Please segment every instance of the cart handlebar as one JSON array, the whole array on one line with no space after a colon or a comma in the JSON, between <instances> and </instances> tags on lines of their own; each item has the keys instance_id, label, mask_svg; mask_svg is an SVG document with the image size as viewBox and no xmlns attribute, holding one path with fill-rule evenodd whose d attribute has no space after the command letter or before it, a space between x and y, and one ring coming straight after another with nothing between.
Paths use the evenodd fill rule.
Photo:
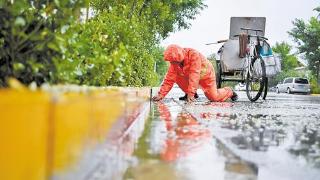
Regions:
<instances>
[{"instance_id":1,"label":"cart handlebar","mask_svg":"<svg viewBox=\"0 0 320 180\"><path fill-rule=\"evenodd\" d=\"M205 44L207 45L216 44L223 43L228 41L228 39L224 39L226 40L220 40L216 42L210 43Z\"/></svg>"},{"instance_id":2,"label":"cart handlebar","mask_svg":"<svg viewBox=\"0 0 320 180\"><path fill-rule=\"evenodd\" d=\"M242 30L250 31L263 32L263 30L259 29L245 28L239 28Z\"/></svg>"},{"instance_id":3,"label":"cart handlebar","mask_svg":"<svg viewBox=\"0 0 320 180\"><path fill-rule=\"evenodd\" d=\"M248 33L248 37L256 37L264 40L268 40L268 38L264 37L265 36L253 35L249 35ZM235 35L232 37L238 37L241 35Z\"/></svg>"}]
</instances>

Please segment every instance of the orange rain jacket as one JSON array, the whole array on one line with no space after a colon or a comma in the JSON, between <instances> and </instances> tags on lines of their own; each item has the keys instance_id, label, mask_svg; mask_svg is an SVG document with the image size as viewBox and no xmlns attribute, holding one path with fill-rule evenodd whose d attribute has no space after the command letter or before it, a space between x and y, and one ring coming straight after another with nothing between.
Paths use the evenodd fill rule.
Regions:
<instances>
[{"instance_id":1,"label":"orange rain jacket","mask_svg":"<svg viewBox=\"0 0 320 180\"><path fill-rule=\"evenodd\" d=\"M165 97L172 88L175 82L188 96L194 96L199 86L202 88L207 98L212 101L224 101L232 96L233 92L230 88L217 89L216 84L215 73L211 63L205 58L202 54L195 50L190 48L182 48L176 45L171 45L167 47L164 53L164 60L171 62L170 66L163 82L160 89L159 94L161 97Z\"/></svg>"}]
</instances>

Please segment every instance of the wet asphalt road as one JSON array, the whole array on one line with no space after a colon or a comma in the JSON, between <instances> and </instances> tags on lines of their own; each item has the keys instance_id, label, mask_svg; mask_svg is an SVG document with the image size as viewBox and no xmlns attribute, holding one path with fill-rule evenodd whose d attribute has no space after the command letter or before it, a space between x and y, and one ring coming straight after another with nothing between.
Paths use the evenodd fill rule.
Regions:
<instances>
[{"instance_id":1,"label":"wet asphalt road","mask_svg":"<svg viewBox=\"0 0 320 180\"><path fill-rule=\"evenodd\" d=\"M259 100L254 104L247 99L245 92L238 92L240 99L236 102L209 102L200 91L200 97L196 102L189 104L178 100L178 97L184 95L179 89L173 89L162 102L151 103L151 111L150 118L146 123L142 134L137 143L133 154L134 162L125 172L123 179L234 179L279 179L283 180L306 179L320 179L320 96L269 93L265 101Z\"/></svg>"}]
</instances>

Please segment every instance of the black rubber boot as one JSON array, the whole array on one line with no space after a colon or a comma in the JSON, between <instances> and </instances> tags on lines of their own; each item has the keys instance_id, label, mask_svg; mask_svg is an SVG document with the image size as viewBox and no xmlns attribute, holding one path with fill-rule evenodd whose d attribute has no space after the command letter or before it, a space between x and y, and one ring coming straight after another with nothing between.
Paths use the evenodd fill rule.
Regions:
<instances>
[{"instance_id":1,"label":"black rubber boot","mask_svg":"<svg viewBox=\"0 0 320 180\"><path fill-rule=\"evenodd\" d=\"M238 100L238 96L236 92L233 91L233 96L232 94L231 99L233 102Z\"/></svg>"},{"instance_id":2,"label":"black rubber boot","mask_svg":"<svg viewBox=\"0 0 320 180\"><path fill-rule=\"evenodd\" d=\"M181 100L186 101L187 99L187 94L184 95L186 96L180 97L179 96L179 100ZM194 98L197 99L199 97L197 93L195 93Z\"/></svg>"},{"instance_id":3,"label":"black rubber boot","mask_svg":"<svg viewBox=\"0 0 320 180\"><path fill-rule=\"evenodd\" d=\"M187 94L184 95L186 96L180 97L179 96L179 100L181 100L185 101L187 98Z\"/></svg>"}]
</instances>

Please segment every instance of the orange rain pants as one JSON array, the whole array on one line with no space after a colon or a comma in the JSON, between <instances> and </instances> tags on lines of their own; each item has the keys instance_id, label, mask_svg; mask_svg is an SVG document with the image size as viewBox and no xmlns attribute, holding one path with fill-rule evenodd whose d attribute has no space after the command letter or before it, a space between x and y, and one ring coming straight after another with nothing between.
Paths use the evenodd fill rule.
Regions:
<instances>
[{"instance_id":1,"label":"orange rain pants","mask_svg":"<svg viewBox=\"0 0 320 180\"><path fill-rule=\"evenodd\" d=\"M219 89L217 89L216 82L215 72L213 67L211 63L201 54L197 51L193 49L189 48L181 48L176 45L170 45L164 53L164 57L166 61L174 62L176 63L171 63L162 85L158 94L162 97L165 97L172 88L175 82L188 96L194 96L199 86L203 90L205 95L210 101L221 102L225 101L233 95L232 89L227 87ZM180 55L173 56L175 53ZM179 59L175 59L175 57L179 57Z\"/></svg>"}]
</instances>

